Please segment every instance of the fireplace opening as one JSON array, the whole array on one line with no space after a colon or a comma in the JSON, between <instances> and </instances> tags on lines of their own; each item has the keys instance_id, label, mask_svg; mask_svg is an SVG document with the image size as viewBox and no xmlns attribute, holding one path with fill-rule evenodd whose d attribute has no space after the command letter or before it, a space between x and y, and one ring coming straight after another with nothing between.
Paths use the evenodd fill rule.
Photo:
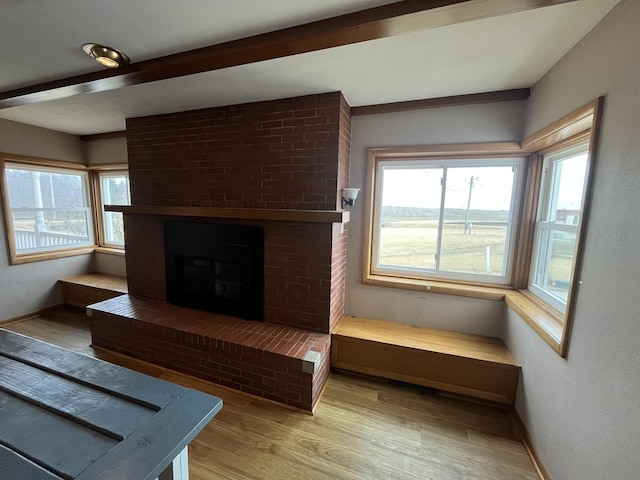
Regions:
<instances>
[{"instance_id":1,"label":"fireplace opening","mask_svg":"<svg viewBox=\"0 0 640 480\"><path fill-rule=\"evenodd\" d=\"M167 301L175 305L199 309L259 321L263 321L263 262L264 236L262 227L225 224L167 221L164 226L166 283Z\"/></svg>"}]
</instances>

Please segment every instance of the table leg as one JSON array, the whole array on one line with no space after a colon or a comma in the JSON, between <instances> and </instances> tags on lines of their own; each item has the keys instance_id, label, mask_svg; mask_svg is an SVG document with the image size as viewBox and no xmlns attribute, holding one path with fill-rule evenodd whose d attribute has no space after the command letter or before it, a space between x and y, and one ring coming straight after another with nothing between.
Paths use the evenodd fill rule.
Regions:
<instances>
[{"instance_id":1,"label":"table leg","mask_svg":"<svg viewBox=\"0 0 640 480\"><path fill-rule=\"evenodd\" d=\"M188 469L188 447L185 447L177 457L173 461L160 475L157 480L188 480L189 476Z\"/></svg>"}]
</instances>

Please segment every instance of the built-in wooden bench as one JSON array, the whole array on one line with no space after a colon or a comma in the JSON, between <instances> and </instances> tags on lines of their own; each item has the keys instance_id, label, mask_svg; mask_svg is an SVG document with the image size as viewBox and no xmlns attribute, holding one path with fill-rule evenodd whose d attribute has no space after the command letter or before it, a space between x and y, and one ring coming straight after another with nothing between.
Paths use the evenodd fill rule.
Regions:
<instances>
[{"instance_id":1,"label":"built-in wooden bench","mask_svg":"<svg viewBox=\"0 0 640 480\"><path fill-rule=\"evenodd\" d=\"M514 356L510 353L501 339L419 327L393 322L356 317L344 316L338 328L332 335L331 362L332 367L411 383L441 390L508 404L514 404L520 367Z\"/></svg>"},{"instance_id":2,"label":"built-in wooden bench","mask_svg":"<svg viewBox=\"0 0 640 480\"><path fill-rule=\"evenodd\" d=\"M58 280L62 286L64 303L72 306L85 307L90 304L98 302L124 294L128 293L127 280L125 277L100 273L91 273L66 278Z\"/></svg>"},{"instance_id":3,"label":"built-in wooden bench","mask_svg":"<svg viewBox=\"0 0 640 480\"><path fill-rule=\"evenodd\" d=\"M313 409L329 373L330 365L330 335L273 323L253 321L171 305L162 301L132 296L127 294L90 305L86 310L91 319L91 332L93 345L166 367L232 388L309 411Z\"/></svg>"}]
</instances>

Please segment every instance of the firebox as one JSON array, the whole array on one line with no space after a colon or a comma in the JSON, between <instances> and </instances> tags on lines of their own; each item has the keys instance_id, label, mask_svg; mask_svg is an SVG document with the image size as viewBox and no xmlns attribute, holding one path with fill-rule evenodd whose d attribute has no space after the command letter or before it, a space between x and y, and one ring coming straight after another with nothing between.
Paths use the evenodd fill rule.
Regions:
<instances>
[{"instance_id":1,"label":"firebox","mask_svg":"<svg viewBox=\"0 0 640 480\"><path fill-rule=\"evenodd\" d=\"M263 321L263 267L264 235L262 227L226 224L168 221L164 225L166 284L167 301L175 305L210 311L252 320Z\"/></svg>"}]
</instances>

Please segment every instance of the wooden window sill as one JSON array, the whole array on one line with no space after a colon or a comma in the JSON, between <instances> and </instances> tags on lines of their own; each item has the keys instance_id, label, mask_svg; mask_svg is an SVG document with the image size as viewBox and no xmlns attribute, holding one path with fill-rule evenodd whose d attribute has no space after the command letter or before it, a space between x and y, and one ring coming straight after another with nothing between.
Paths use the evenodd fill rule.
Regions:
<instances>
[{"instance_id":1,"label":"wooden window sill","mask_svg":"<svg viewBox=\"0 0 640 480\"><path fill-rule=\"evenodd\" d=\"M94 252L99 253L112 255L117 256L121 256L121 257L125 256L125 252L124 248L107 247L101 246L97 246L99 247L95 247Z\"/></svg>"},{"instance_id":2,"label":"wooden window sill","mask_svg":"<svg viewBox=\"0 0 640 480\"><path fill-rule=\"evenodd\" d=\"M56 251L43 252L28 254L23 254L11 259L11 264L16 265L49 260L74 256L90 254L95 252L100 253L118 256L125 256L125 250L116 248L95 246L90 245L88 246Z\"/></svg>"},{"instance_id":3,"label":"wooden window sill","mask_svg":"<svg viewBox=\"0 0 640 480\"><path fill-rule=\"evenodd\" d=\"M11 258L11 265L17 265L54 259L63 258L72 256L89 254L94 251L95 247L91 245L87 246L70 249L29 254L24 254Z\"/></svg>"},{"instance_id":4,"label":"wooden window sill","mask_svg":"<svg viewBox=\"0 0 640 480\"><path fill-rule=\"evenodd\" d=\"M503 301L506 295L515 291L507 286L501 287L494 287L478 285L473 285L450 282L407 278L382 275L371 274L362 280L364 284L419 291L484 299L488 300Z\"/></svg>"},{"instance_id":5,"label":"wooden window sill","mask_svg":"<svg viewBox=\"0 0 640 480\"><path fill-rule=\"evenodd\" d=\"M551 346L558 354L562 354L563 316L558 312L550 307L545 305L535 297L527 290L520 290L520 291L508 293L505 297L506 304L536 331L549 346Z\"/></svg>"}]
</instances>

